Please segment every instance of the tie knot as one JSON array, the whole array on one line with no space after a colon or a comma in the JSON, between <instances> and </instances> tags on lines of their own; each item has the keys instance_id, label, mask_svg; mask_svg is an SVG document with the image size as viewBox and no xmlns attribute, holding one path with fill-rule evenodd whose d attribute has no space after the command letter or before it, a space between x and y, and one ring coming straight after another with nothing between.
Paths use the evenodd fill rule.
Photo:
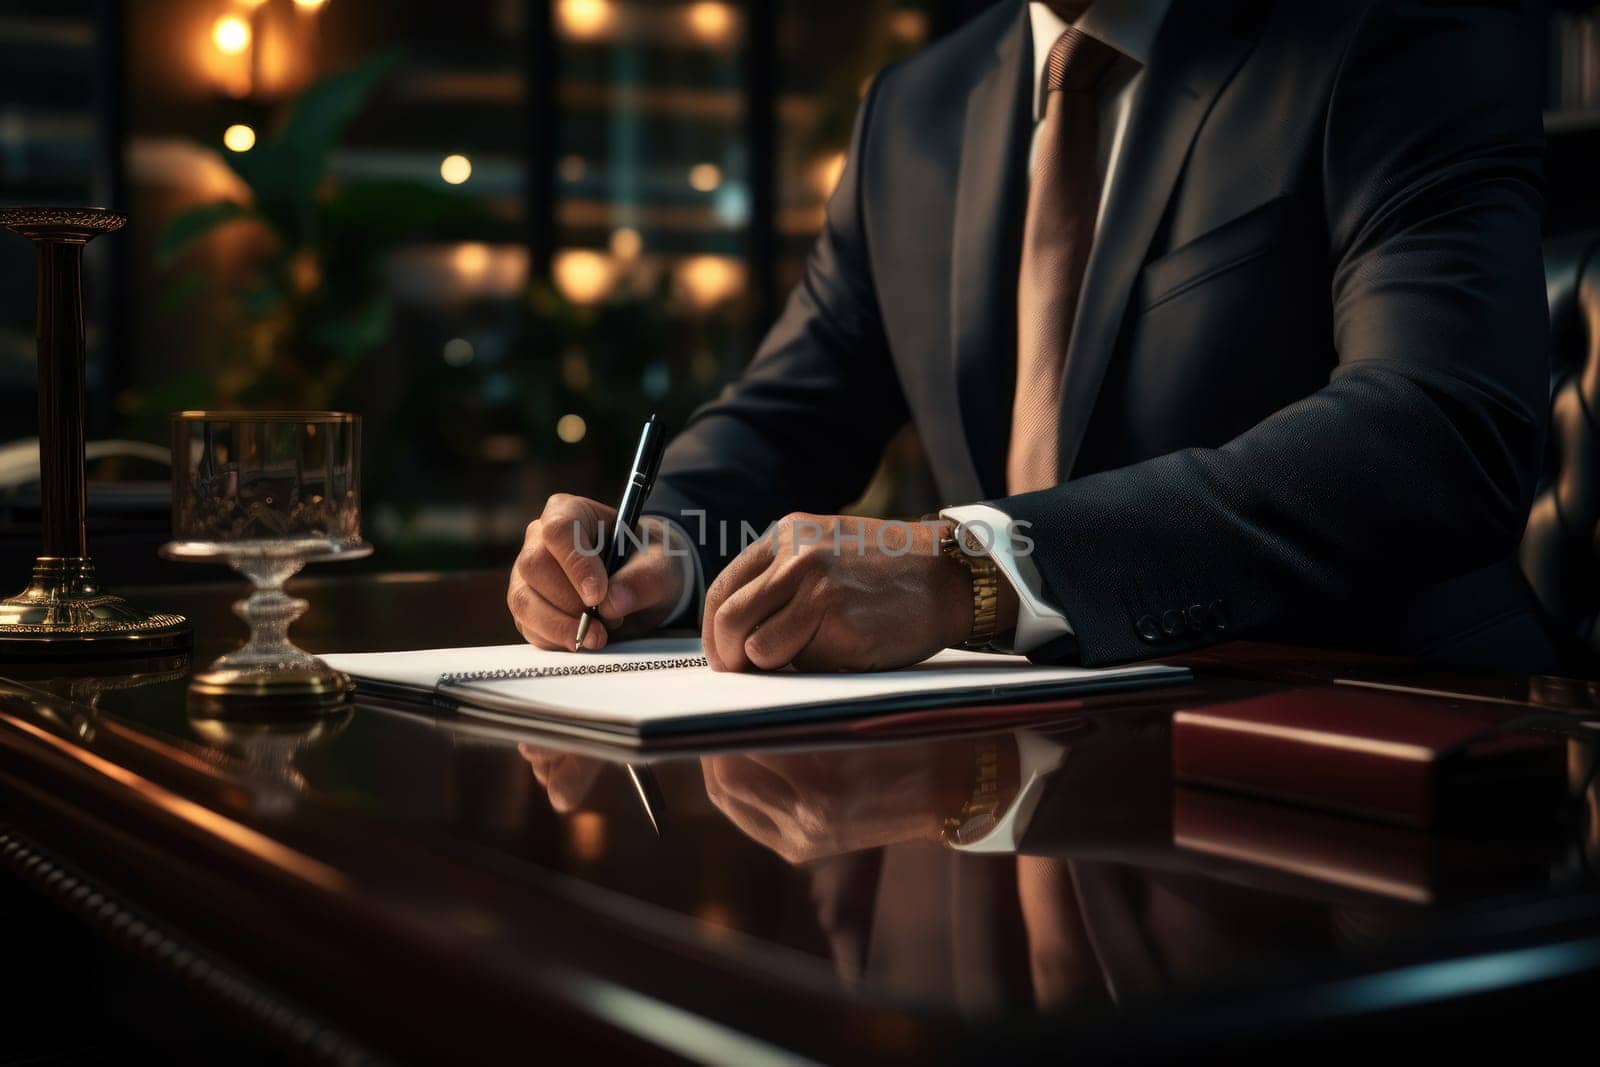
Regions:
<instances>
[{"instance_id":1,"label":"tie knot","mask_svg":"<svg viewBox=\"0 0 1600 1067\"><path fill-rule=\"evenodd\" d=\"M1052 47L1046 62L1046 83L1048 91L1084 92L1093 88L1120 53L1114 48L1070 25L1060 36Z\"/></svg>"}]
</instances>

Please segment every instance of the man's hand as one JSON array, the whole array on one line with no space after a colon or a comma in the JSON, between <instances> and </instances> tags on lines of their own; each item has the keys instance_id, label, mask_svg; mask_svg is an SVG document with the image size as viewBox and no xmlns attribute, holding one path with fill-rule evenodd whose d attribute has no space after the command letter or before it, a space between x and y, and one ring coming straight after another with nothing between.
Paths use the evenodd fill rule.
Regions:
<instances>
[{"instance_id":1,"label":"man's hand","mask_svg":"<svg viewBox=\"0 0 1600 1067\"><path fill-rule=\"evenodd\" d=\"M558 814L568 814L580 808L587 799L601 771L606 765L604 761L570 753L519 743L518 752L527 762L539 785L545 790L553 810Z\"/></svg>"},{"instance_id":2,"label":"man's hand","mask_svg":"<svg viewBox=\"0 0 1600 1067\"><path fill-rule=\"evenodd\" d=\"M793 864L908 840L938 840L945 818L956 814L973 792L976 746L968 739L837 752L766 753L701 757L701 767L709 800L743 833ZM1003 806L1016 795L1018 771L1014 744L1003 738L999 787Z\"/></svg>"},{"instance_id":3,"label":"man's hand","mask_svg":"<svg viewBox=\"0 0 1600 1067\"><path fill-rule=\"evenodd\" d=\"M720 670L774 670L791 665L806 671L865 671L903 667L965 640L971 629L973 610L970 575L959 563L940 554L937 529L930 525L841 516L796 515L788 516L733 560L708 590L702 621L703 648L712 668Z\"/></svg>"},{"instance_id":4,"label":"man's hand","mask_svg":"<svg viewBox=\"0 0 1600 1067\"><path fill-rule=\"evenodd\" d=\"M666 553L666 524L651 516L641 521L639 533L646 546L632 554L614 576L607 577L603 554L595 553L602 521L608 538L614 534L615 509L588 499L558 493L547 500L542 515L528 525L523 548L510 574L507 602L519 632L531 643L543 649L571 651L579 616L586 606L597 606L605 627L590 627L583 647L592 650L604 647L612 639L638 636L660 625L683 595L685 579L684 558Z\"/></svg>"}]
</instances>

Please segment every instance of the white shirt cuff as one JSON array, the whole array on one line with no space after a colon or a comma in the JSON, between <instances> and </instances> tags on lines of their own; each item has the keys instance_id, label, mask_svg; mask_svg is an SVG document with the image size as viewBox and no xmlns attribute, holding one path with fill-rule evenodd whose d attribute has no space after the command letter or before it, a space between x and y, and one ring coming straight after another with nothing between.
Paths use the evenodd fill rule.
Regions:
<instances>
[{"instance_id":1,"label":"white shirt cuff","mask_svg":"<svg viewBox=\"0 0 1600 1067\"><path fill-rule=\"evenodd\" d=\"M994 827L982 837L966 844L952 846L959 851L981 853L1014 853L1018 850L1046 786L1046 779L1061 765L1068 751L1068 746L1051 740L1047 736L1023 729L1014 734L1018 751L1020 778L1023 784L1016 798Z\"/></svg>"},{"instance_id":2,"label":"white shirt cuff","mask_svg":"<svg viewBox=\"0 0 1600 1067\"><path fill-rule=\"evenodd\" d=\"M1042 581L1030 556L1017 554L1013 543L1011 518L997 508L982 503L942 509L939 516L959 525L973 527L976 536L991 547L988 553L1012 586L1018 597L1018 617L1010 651L1026 653L1058 637L1074 635L1073 628L1063 612L1045 600Z\"/></svg>"}]
</instances>

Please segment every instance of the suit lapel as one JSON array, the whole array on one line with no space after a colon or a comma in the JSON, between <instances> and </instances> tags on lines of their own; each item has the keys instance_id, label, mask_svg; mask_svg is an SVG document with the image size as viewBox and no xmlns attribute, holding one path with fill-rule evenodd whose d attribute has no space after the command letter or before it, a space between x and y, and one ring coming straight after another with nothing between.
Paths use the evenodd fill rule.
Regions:
<instances>
[{"instance_id":1,"label":"suit lapel","mask_svg":"<svg viewBox=\"0 0 1600 1067\"><path fill-rule=\"evenodd\" d=\"M1248 51L1253 39L1239 29L1248 0L1208 0L1204 4L1176 0L1159 34L1128 126L1128 136L1108 197L1086 271L1062 386L1060 468L1062 481L1070 476L1106 371L1117 344L1132 287L1145 260L1195 136L1205 115Z\"/></svg>"},{"instance_id":2,"label":"suit lapel","mask_svg":"<svg viewBox=\"0 0 1600 1067\"><path fill-rule=\"evenodd\" d=\"M993 53L990 65L968 98L961 144L952 254L950 315L957 401L976 476L971 488L982 497L1003 496L1005 459L1015 375L1016 289L1022 219L1026 201L1026 151L1031 128L1032 42L1026 4L1019 4L1019 13Z\"/></svg>"}]
</instances>

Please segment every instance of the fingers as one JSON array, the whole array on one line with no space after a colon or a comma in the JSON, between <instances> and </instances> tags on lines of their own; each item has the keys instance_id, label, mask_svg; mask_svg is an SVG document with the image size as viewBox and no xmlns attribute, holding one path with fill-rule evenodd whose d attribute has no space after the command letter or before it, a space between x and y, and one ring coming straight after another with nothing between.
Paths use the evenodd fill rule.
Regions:
<instances>
[{"instance_id":1,"label":"fingers","mask_svg":"<svg viewBox=\"0 0 1600 1067\"><path fill-rule=\"evenodd\" d=\"M754 669L769 669L766 662L754 663L746 652L746 642L768 618L788 603L796 583L793 566L776 566L769 568L748 584L729 595L719 606L711 622L711 643L724 670L735 671Z\"/></svg>"},{"instance_id":2,"label":"fingers","mask_svg":"<svg viewBox=\"0 0 1600 1067\"><path fill-rule=\"evenodd\" d=\"M553 811L559 814L567 814L578 809L587 798L603 766L600 761L570 754L536 748L525 743L518 743L518 752L528 763L539 785L545 789Z\"/></svg>"},{"instance_id":3,"label":"fingers","mask_svg":"<svg viewBox=\"0 0 1600 1067\"><path fill-rule=\"evenodd\" d=\"M729 757L707 757L702 759L702 770L708 798L738 829L753 840L771 847L782 840L782 834L772 816L760 810L738 794L738 789L729 785L726 779L731 769Z\"/></svg>"},{"instance_id":4,"label":"fingers","mask_svg":"<svg viewBox=\"0 0 1600 1067\"><path fill-rule=\"evenodd\" d=\"M508 589L507 602L517 629L528 642L542 649L572 651L578 623L578 611L570 611L547 600L521 580L520 575L514 572ZM597 650L605 646L609 639L604 626L592 625L586 635L583 647L590 650Z\"/></svg>"},{"instance_id":5,"label":"fingers","mask_svg":"<svg viewBox=\"0 0 1600 1067\"><path fill-rule=\"evenodd\" d=\"M774 550L773 532L769 531L745 549L725 568L707 591L702 617L702 644L710 666L716 670L735 670L748 669L748 664L742 652L743 634L735 641L730 630L726 649L717 627L724 605L739 592L751 585L775 564L782 550ZM760 623L761 617L747 620L750 627Z\"/></svg>"},{"instance_id":6,"label":"fingers","mask_svg":"<svg viewBox=\"0 0 1600 1067\"><path fill-rule=\"evenodd\" d=\"M606 595L598 607L603 618L620 621L638 613L648 617L651 625L660 622L667 612L679 602L684 584L683 560L667 556L664 547L653 543L643 552L631 556L609 580Z\"/></svg>"},{"instance_id":7,"label":"fingers","mask_svg":"<svg viewBox=\"0 0 1600 1067\"><path fill-rule=\"evenodd\" d=\"M543 536L543 523L537 519L528 533L533 546L525 548L516 565L516 575L530 588L563 611L575 615L584 608L584 603L565 571L544 545Z\"/></svg>"},{"instance_id":8,"label":"fingers","mask_svg":"<svg viewBox=\"0 0 1600 1067\"><path fill-rule=\"evenodd\" d=\"M539 521L540 544L557 565L584 605L596 606L605 598L607 583L604 562L598 550L600 543L600 526L603 521L609 536L615 521L615 510L588 499L562 494L549 498Z\"/></svg>"},{"instance_id":9,"label":"fingers","mask_svg":"<svg viewBox=\"0 0 1600 1067\"><path fill-rule=\"evenodd\" d=\"M820 596L810 592L815 586L808 583L753 629L744 639L741 651L752 667L763 670L777 670L793 665L803 670L814 668L808 665L807 651L813 644L823 624L825 613Z\"/></svg>"},{"instance_id":10,"label":"fingers","mask_svg":"<svg viewBox=\"0 0 1600 1067\"><path fill-rule=\"evenodd\" d=\"M595 550L599 543L602 522L609 528L615 521L615 510L590 500L558 493L547 501L542 515L528 526L523 549L513 567L506 600L519 632L531 643L546 649L571 649L583 607L600 603L606 593L606 576L603 562ZM592 625L583 647L596 650L607 643L604 627Z\"/></svg>"},{"instance_id":11,"label":"fingers","mask_svg":"<svg viewBox=\"0 0 1600 1067\"><path fill-rule=\"evenodd\" d=\"M716 764L707 770L721 791L777 819L792 811L800 805L802 799L799 789L770 764L749 756L710 757L707 762Z\"/></svg>"}]
</instances>

